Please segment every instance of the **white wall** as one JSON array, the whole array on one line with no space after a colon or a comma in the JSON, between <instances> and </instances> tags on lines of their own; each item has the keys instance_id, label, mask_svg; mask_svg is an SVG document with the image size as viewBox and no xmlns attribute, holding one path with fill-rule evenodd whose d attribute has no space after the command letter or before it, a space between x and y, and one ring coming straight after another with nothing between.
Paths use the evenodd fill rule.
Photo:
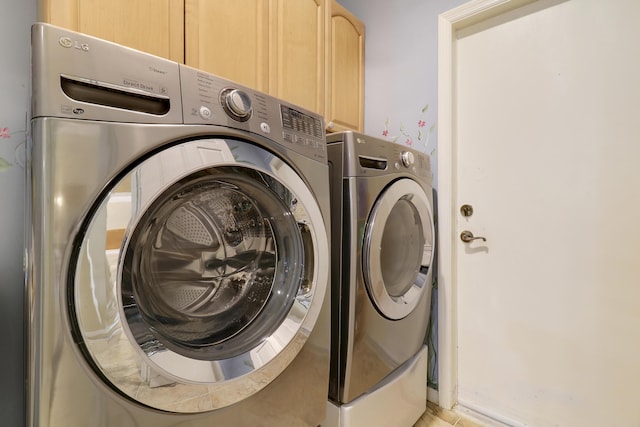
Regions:
<instances>
[{"instance_id":1,"label":"white wall","mask_svg":"<svg viewBox=\"0 0 640 427\"><path fill-rule=\"evenodd\" d=\"M398 143L411 145L420 150L436 156L437 129L435 125L437 121L437 18L439 14L466 2L466 0L339 0L339 2L365 23L365 133L394 140ZM434 179L436 178L434 158Z\"/></svg>"},{"instance_id":2,"label":"white wall","mask_svg":"<svg viewBox=\"0 0 640 427\"><path fill-rule=\"evenodd\" d=\"M0 62L0 149L0 324L2 328L2 349L0 356L0 406L1 425L9 426L24 425L23 348L23 281L25 174L24 163L30 89L30 26L36 19L36 1L0 0Z\"/></svg>"}]
</instances>

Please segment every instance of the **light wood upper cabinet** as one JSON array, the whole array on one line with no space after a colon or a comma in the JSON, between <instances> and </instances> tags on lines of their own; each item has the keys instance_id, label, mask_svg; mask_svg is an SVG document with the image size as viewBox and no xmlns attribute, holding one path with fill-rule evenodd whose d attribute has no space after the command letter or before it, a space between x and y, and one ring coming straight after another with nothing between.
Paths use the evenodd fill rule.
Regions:
<instances>
[{"instance_id":1,"label":"light wood upper cabinet","mask_svg":"<svg viewBox=\"0 0 640 427\"><path fill-rule=\"evenodd\" d=\"M325 38L326 16L325 0L271 0L271 19L272 27L271 31L270 64L270 93L277 97L284 99L320 114L324 114L325 92Z\"/></svg>"},{"instance_id":2,"label":"light wood upper cabinet","mask_svg":"<svg viewBox=\"0 0 640 427\"><path fill-rule=\"evenodd\" d=\"M325 24L325 0L185 0L185 52L186 64L268 93L318 113L324 113L325 56L324 52Z\"/></svg>"},{"instance_id":3,"label":"light wood upper cabinet","mask_svg":"<svg viewBox=\"0 0 640 427\"><path fill-rule=\"evenodd\" d=\"M38 0L38 20L108 40L159 56L180 62L184 62L184 0Z\"/></svg>"},{"instance_id":4,"label":"light wood upper cabinet","mask_svg":"<svg viewBox=\"0 0 640 427\"><path fill-rule=\"evenodd\" d=\"M365 29L364 24L334 0L331 2L330 21L330 33L327 43L327 81L325 118L328 131L356 130L361 132L364 127L364 43Z\"/></svg>"},{"instance_id":5,"label":"light wood upper cabinet","mask_svg":"<svg viewBox=\"0 0 640 427\"><path fill-rule=\"evenodd\" d=\"M265 92L269 92L269 2L262 0L185 0L185 60L186 64Z\"/></svg>"}]
</instances>

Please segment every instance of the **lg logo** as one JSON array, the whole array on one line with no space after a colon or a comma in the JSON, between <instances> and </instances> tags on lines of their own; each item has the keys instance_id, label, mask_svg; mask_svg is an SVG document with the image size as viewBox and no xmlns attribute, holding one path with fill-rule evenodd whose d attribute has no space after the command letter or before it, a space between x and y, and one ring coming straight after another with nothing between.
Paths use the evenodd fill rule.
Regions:
<instances>
[{"instance_id":1,"label":"lg logo","mask_svg":"<svg viewBox=\"0 0 640 427\"><path fill-rule=\"evenodd\" d=\"M81 43L77 41L75 41L68 37L63 36L59 38L59 41L60 45L66 48L73 48L87 52L88 50L89 52L89 45L86 43Z\"/></svg>"}]
</instances>

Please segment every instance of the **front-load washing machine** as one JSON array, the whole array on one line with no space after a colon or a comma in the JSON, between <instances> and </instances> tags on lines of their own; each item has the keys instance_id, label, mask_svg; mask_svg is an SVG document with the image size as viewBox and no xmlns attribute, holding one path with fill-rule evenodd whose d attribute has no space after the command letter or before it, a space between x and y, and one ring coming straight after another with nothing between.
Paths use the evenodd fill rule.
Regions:
<instances>
[{"instance_id":1,"label":"front-load washing machine","mask_svg":"<svg viewBox=\"0 0 640 427\"><path fill-rule=\"evenodd\" d=\"M317 426L325 417L330 345L329 262L329 182L323 118L293 105L189 67L82 34L43 24L32 26L33 102L29 208L32 220L27 246L28 355L28 425L41 427L106 426Z\"/></svg>"},{"instance_id":2,"label":"front-load washing machine","mask_svg":"<svg viewBox=\"0 0 640 427\"><path fill-rule=\"evenodd\" d=\"M332 333L331 369L328 407L333 420L326 425L357 426L373 421L376 425L395 426L412 425L425 410L426 398L427 351L424 344L429 318L434 250L434 226L432 208L432 175L429 155L388 141L352 132L342 132L327 135L331 182L332 212Z\"/></svg>"}]
</instances>

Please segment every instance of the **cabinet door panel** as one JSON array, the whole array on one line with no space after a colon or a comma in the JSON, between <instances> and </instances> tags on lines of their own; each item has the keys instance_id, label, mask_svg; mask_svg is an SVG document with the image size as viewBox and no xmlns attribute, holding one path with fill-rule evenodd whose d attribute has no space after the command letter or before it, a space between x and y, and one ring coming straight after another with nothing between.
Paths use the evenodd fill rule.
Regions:
<instances>
[{"instance_id":1,"label":"cabinet door panel","mask_svg":"<svg viewBox=\"0 0 640 427\"><path fill-rule=\"evenodd\" d=\"M186 64L265 92L268 91L269 27L269 13L268 0L185 0L185 52Z\"/></svg>"},{"instance_id":2,"label":"cabinet door panel","mask_svg":"<svg viewBox=\"0 0 640 427\"><path fill-rule=\"evenodd\" d=\"M324 112L325 22L325 0L272 0L271 22L275 24L272 30L272 35L270 77L270 92L274 95L321 114Z\"/></svg>"},{"instance_id":3,"label":"cabinet door panel","mask_svg":"<svg viewBox=\"0 0 640 427\"><path fill-rule=\"evenodd\" d=\"M364 25L349 12L333 0L331 7L331 31L329 51L329 63L327 99L327 110L325 114L330 131L353 130L362 131L364 126Z\"/></svg>"},{"instance_id":4,"label":"cabinet door panel","mask_svg":"<svg viewBox=\"0 0 640 427\"><path fill-rule=\"evenodd\" d=\"M138 0L134 2L126 0L44 0L39 3L39 20L108 40L143 51L184 63L184 5L182 0Z\"/></svg>"}]
</instances>

